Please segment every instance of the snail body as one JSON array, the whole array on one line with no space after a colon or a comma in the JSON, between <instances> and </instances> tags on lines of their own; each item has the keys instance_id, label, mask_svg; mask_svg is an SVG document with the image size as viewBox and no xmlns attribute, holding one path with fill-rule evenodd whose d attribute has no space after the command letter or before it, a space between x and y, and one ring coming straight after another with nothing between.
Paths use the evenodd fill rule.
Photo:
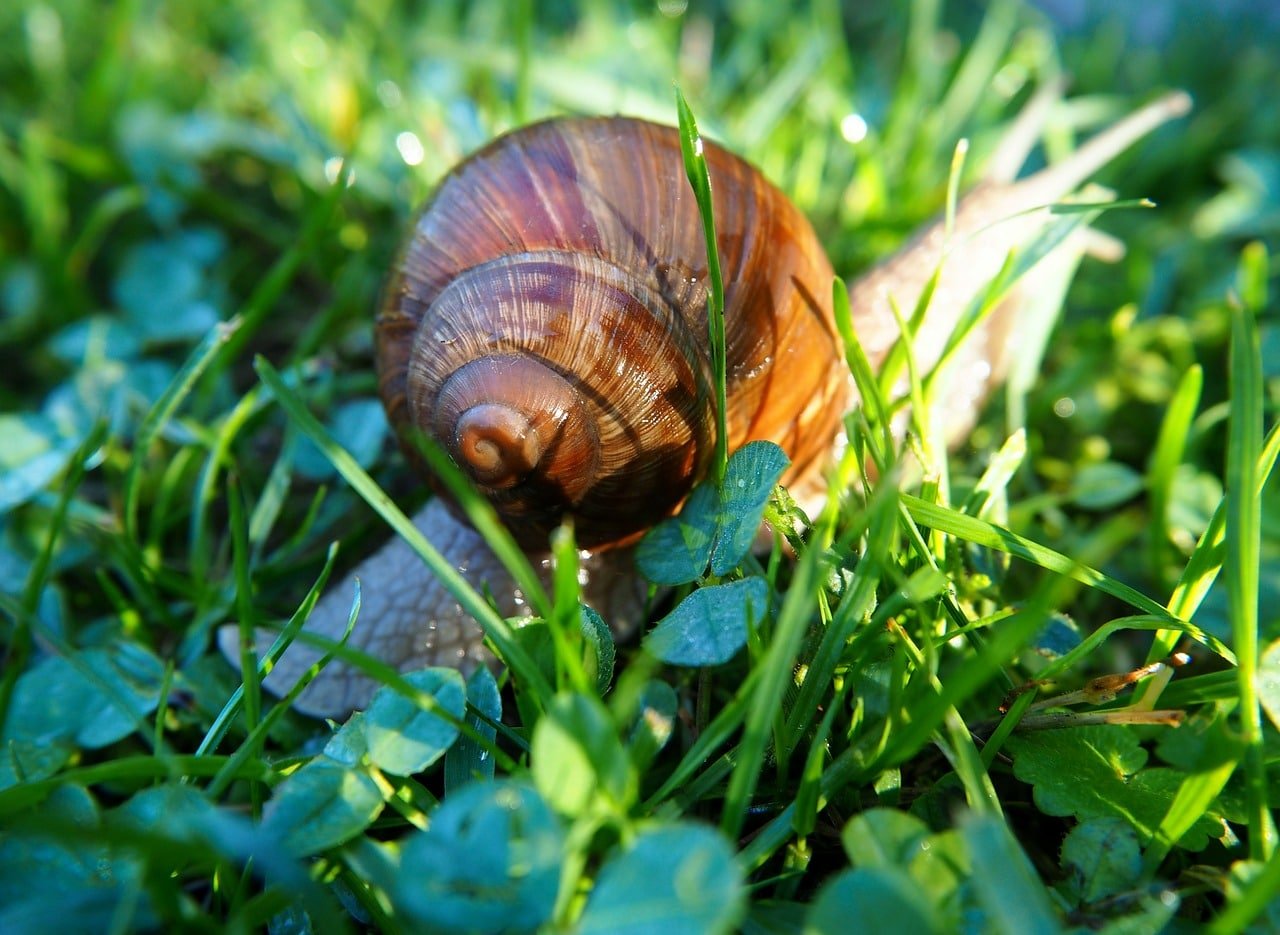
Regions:
<instances>
[{"instance_id":1,"label":"snail body","mask_svg":"<svg viewBox=\"0 0 1280 935\"><path fill-rule=\"evenodd\" d=\"M707 264L702 231L675 130L627 117L549 120L500 137L449 173L420 217L389 281L376 330L380 395L412 461L417 431L433 437L475 481L523 547L536 555L565 516L572 518L578 543L595 551L583 563L583 596L618 630L637 622L642 587L625 546L678 506L705 469L715 444L706 322ZM751 166L717 146L705 145L726 291L729 449L756 438L778 442L793 462L783 484L817 490L853 392L831 314L831 266L805 217ZM990 176L960 203L949 237L939 222L922 230L902 251L849 286L854 327L874 366L900 334L889 302L910 310L946 252L947 258L914 352L920 367L932 368L962 311L1045 219L1026 210L1058 200L1135 140L1189 107L1185 95L1170 95L1127 117L1062 162L1020 181L1010 181L1034 141L1049 95L1041 95L1015 124ZM407 545L396 538L318 602L307 629L335 639L345 627L354 578L363 581L363 608L350 644L407 670L426 665L472 667L487 658L478 626L425 570ZM1020 293L1015 289L947 367L950 389L937 397L952 442L964 436L1017 348ZM508 616L528 611L515 584L475 531L435 497L414 520L425 536ZM294 706L307 713L335 717L366 704L377 684L356 670L334 662L309 685ZM320 653L295 643L264 682L270 690L286 691ZM1078 243L1044 259L1019 287L1032 294L1039 269L1073 263L1086 244ZM222 649L235 654L235 628L223 628Z\"/></svg>"}]
</instances>

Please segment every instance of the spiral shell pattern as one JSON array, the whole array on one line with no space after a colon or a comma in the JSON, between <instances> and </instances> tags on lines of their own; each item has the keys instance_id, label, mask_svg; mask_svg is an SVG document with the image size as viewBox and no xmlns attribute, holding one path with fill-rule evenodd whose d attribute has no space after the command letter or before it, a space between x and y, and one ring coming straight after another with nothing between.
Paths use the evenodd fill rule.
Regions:
<instances>
[{"instance_id":1,"label":"spiral shell pattern","mask_svg":"<svg viewBox=\"0 0 1280 935\"><path fill-rule=\"evenodd\" d=\"M424 431L445 447L489 498L522 544L538 549L566 515L573 518L579 543L594 548L629 540L678 506L705 468L715 445L706 321L707 257L696 203L686 180L676 130L636 120L596 118L551 120L501 137L448 174L420 218L388 287L377 331L380 390L393 423L403 432ZM832 271L806 219L748 164L715 146L706 146L726 296L729 445L765 438L781 444L793 461L790 480L820 465L843 411L847 386L830 309Z\"/></svg>"}]
</instances>

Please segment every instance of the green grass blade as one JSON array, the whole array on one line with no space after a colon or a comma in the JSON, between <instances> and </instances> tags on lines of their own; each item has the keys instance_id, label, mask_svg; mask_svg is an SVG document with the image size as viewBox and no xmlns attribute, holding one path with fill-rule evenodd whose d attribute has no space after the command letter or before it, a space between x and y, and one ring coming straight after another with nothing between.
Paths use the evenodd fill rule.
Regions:
<instances>
[{"instance_id":1,"label":"green grass blade","mask_svg":"<svg viewBox=\"0 0 1280 935\"><path fill-rule=\"evenodd\" d=\"M1199 365L1192 365L1182 376L1166 410L1155 447L1148 462L1147 481L1151 520L1149 539L1152 567L1157 574L1164 568L1169 548L1169 509L1171 490L1176 470L1183 458L1192 422L1200 399L1203 381L1203 371Z\"/></svg>"},{"instance_id":2,"label":"green grass blade","mask_svg":"<svg viewBox=\"0 0 1280 935\"><path fill-rule=\"evenodd\" d=\"M1239 710L1242 738L1247 746L1244 759L1250 855L1255 860L1267 861L1275 850L1276 830L1268 805L1260 701L1257 688L1258 656L1258 599L1260 556L1261 507L1258 482L1258 456L1262 440L1263 394L1261 350L1253 310L1231 302L1232 320L1229 417L1226 474L1226 581L1234 645L1237 656L1241 702ZM1241 263L1245 267L1265 265L1265 252L1257 243L1247 250Z\"/></svg>"},{"instance_id":3,"label":"green grass blade","mask_svg":"<svg viewBox=\"0 0 1280 935\"><path fill-rule=\"evenodd\" d=\"M151 445L193 388L195 384L216 358L220 350L226 347L243 324L239 318L215 326L195 348L163 393L151 408L138 429L134 441L134 453L124 490L123 524L125 536L131 541L140 541L137 527L137 514L143 471Z\"/></svg>"},{"instance_id":4,"label":"green grass blade","mask_svg":"<svg viewBox=\"0 0 1280 935\"><path fill-rule=\"evenodd\" d=\"M1001 551L1111 595L1146 613L1172 620L1176 618L1164 607L1132 588L1096 570L997 525L932 504L905 493L901 499L912 516L918 523L967 541Z\"/></svg>"},{"instance_id":5,"label":"green grass blade","mask_svg":"<svg viewBox=\"0 0 1280 935\"><path fill-rule=\"evenodd\" d=\"M259 679L266 674L301 630L327 583L338 553L336 544L330 544L324 566L319 575L294 613L268 649L258 661ZM244 700L245 685L242 678L242 684L238 686L215 718L195 752L196 756L208 755L217 749L239 712Z\"/></svg>"},{"instance_id":6,"label":"green grass blade","mask_svg":"<svg viewBox=\"0 0 1280 935\"><path fill-rule=\"evenodd\" d=\"M286 384L277 371L262 357L255 362L260 377L288 413L292 421L321 451L345 480L417 553L431 572L466 612L473 616L506 662L530 690L541 706L551 697L551 688L532 659L515 640L511 627L427 540L392 500L355 461L352 457L333 441L323 427L308 410L302 400Z\"/></svg>"},{"instance_id":7,"label":"green grass blade","mask_svg":"<svg viewBox=\"0 0 1280 935\"><path fill-rule=\"evenodd\" d=\"M707 296L707 323L716 401L717 435L714 461L716 479L723 480L728 458L726 346L724 311L724 291L715 226L711 186L702 144L694 116L681 91L676 88L676 101L679 120L681 148L687 176L695 197L703 224L708 263L709 285Z\"/></svg>"},{"instance_id":8,"label":"green grass blade","mask_svg":"<svg viewBox=\"0 0 1280 935\"><path fill-rule=\"evenodd\" d=\"M788 681L791 677L792 667L809 614L809 605L819 578L820 550L810 547L801 557L780 611L769 645L756 670L762 672L759 686L751 696L738 758L726 792L720 827L732 841L738 837L760 775L767 743Z\"/></svg>"},{"instance_id":9,"label":"green grass blade","mask_svg":"<svg viewBox=\"0 0 1280 935\"><path fill-rule=\"evenodd\" d=\"M838 277L833 281L833 308L835 321L844 347L847 365L859 391L861 407L871 428L879 433L880 444L872 446L872 456L881 475L885 472L893 447L892 426L887 402L853 325L848 289L843 280ZM867 440L874 442L874 437Z\"/></svg>"}]
</instances>

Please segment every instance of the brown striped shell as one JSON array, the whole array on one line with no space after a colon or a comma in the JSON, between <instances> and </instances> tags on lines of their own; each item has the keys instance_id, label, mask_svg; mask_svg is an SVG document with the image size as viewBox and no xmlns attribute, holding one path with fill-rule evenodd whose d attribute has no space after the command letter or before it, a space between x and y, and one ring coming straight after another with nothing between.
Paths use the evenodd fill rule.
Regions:
<instances>
[{"instance_id":1,"label":"brown striped shell","mask_svg":"<svg viewBox=\"0 0 1280 935\"><path fill-rule=\"evenodd\" d=\"M707 265L702 229L674 129L624 117L544 121L499 138L449 173L421 215L388 286L376 332L380 391L392 422L402 433L422 430L442 445L490 499L523 546L540 549L565 515L573 518L578 543L594 548L627 541L675 509L700 477L715 447L706 317ZM787 481L821 467L845 407L846 383L830 306L832 270L806 218L749 164L710 144L707 156L726 293L729 446L764 438L780 443L794 462Z\"/></svg>"}]
</instances>

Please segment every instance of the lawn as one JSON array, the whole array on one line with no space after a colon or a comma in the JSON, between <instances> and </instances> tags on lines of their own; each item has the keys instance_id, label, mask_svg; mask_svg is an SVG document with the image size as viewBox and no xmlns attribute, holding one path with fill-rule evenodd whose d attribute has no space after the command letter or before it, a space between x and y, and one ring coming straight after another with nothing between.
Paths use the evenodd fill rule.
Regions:
<instances>
[{"instance_id":1,"label":"lawn","mask_svg":"<svg viewBox=\"0 0 1280 935\"><path fill-rule=\"evenodd\" d=\"M1273 810L1280 799L1280 506L1272 474L1280 367L1274 262L1280 238L1280 7L1264 0L1123 6L1094 2L713 3L421 3L15 0L0 14L0 931L298 930L838 933L888 920L908 931L1268 931L1280 927L1280 867ZM480 498L457 493L535 614L508 620L492 577L448 591L505 666L397 670L402 654L375 651L388 582L334 585L396 532L413 566L454 567L408 525L432 489L398 445L378 397L374 319L417 213L452 166L499 135L548 116L622 114L676 126L681 99L700 134L753 163L810 221L836 275L836 319L855 298L831 374L854 374L863 402L844 418L842 455L803 512L779 489L783 452L764 443L707 455L704 485L638 546L647 605L635 633L582 608L575 531L567 524L551 536L557 574L541 583ZM1102 128L1176 89L1193 102L1101 168L1071 205L1025 204L1036 223L972 274L965 302L927 288L936 266L914 268L911 299L879 315L885 353L874 353L857 288L932 218L965 218L961 194L983 184L1019 114L1045 103L1024 172L1062 161ZM1011 321L1008 377L981 408L932 373L928 346ZM354 714L305 702L355 673L372 679ZM702 432L715 441L722 379L710 362ZM699 147L690 144L677 184L700 187ZM622 172L643 187L643 161L627 154ZM979 226L1009 231L1005 207ZM763 514L777 534L751 541Z\"/></svg>"}]
</instances>

